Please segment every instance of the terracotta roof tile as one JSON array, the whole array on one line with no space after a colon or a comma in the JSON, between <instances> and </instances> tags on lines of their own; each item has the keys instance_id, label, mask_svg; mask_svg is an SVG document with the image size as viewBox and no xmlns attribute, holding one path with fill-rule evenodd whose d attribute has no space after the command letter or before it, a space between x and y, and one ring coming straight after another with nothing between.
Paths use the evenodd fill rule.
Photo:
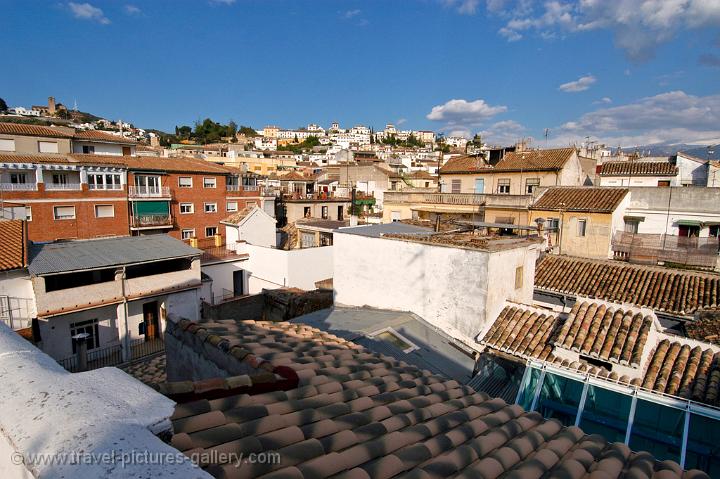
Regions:
<instances>
[{"instance_id":1,"label":"terracotta roof tile","mask_svg":"<svg viewBox=\"0 0 720 479\"><path fill-rule=\"evenodd\" d=\"M131 170L141 170L146 171L151 170L186 173L194 173L201 174L205 173L220 174L227 174L231 171L226 167L203 160L189 157L173 157L167 158L163 157L141 156L123 156L101 155L73 154L69 157L77 161L90 163L95 162L113 162L122 164Z\"/></svg>"},{"instance_id":2,"label":"terracotta roof tile","mask_svg":"<svg viewBox=\"0 0 720 479\"><path fill-rule=\"evenodd\" d=\"M575 148L563 148L559 149L535 150L516 152L508 152L501 161L497 163L494 169L498 171L539 171L558 170L562 169L575 152Z\"/></svg>"},{"instance_id":3,"label":"terracotta roof tile","mask_svg":"<svg viewBox=\"0 0 720 479\"><path fill-rule=\"evenodd\" d=\"M0 154L0 163L4 162L9 163L28 163L51 164L74 164L97 165L110 165L120 167L124 167L124 163L121 156L99 155L80 155L50 154L43 155L41 154L18 154L9 153L5 154Z\"/></svg>"},{"instance_id":4,"label":"terracotta roof tile","mask_svg":"<svg viewBox=\"0 0 720 479\"><path fill-rule=\"evenodd\" d=\"M680 468L656 462L648 453L633 453L625 445L609 444L598 435L586 435L577 427L563 427L557 420L546 420L536 412L529 413L460 384L381 355L371 353L356 344L302 324L255 321L224 321L198 324L199 328L210 330L257 355L257 360L277 364L279 352L286 365L297 371L311 371L294 389L258 394L245 394L178 405L172 421L175 431L170 443L187 454L196 453L212 459L214 452L280 452L280 463L235 464L217 462L200 465L216 477L315 478L324 477L361 478L516 477L587 477L593 470L605 477L622 477L626 470L637 468L647 474L671 467L668 477L683 477ZM172 334L190 334L187 322L171 330ZM700 477L707 477L704 473L692 471Z\"/></svg>"},{"instance_id":5,"label":"terracotta roof tile","mask_svg":"<svg viewBox=\"0 0 720 479\"><path fill-rule=\"evenodd\" d=\"M668 162L642 161L610 161L602 164L600 174L602 176L675 176L678 172L678 167Z\"/></svg>"},{"instance_id":6,"label":"terracotta roof tile","mask_svg":"<svg viewBox=\"0 0 720 479\"><path fill-rule=\"evenodd\" d=\"M601 299L617 303L630 303L662 312L681 315L689 315L699 310L720 308L720 275L652 266L635 265L622 262L606 260L592 260L565 256L547 255L536 264L535 285L537 289Z\"/></svg>"},{"instance_id":7,"label":"terracotta roof tile","mask_svg":"<svg viewBox=\"0 0 720 479\"><path fill-rule=\"evenodd\" d=\"M482 157L475 155L466 155L449 159L440 169L440 174L449 174L483 172L492 172L492 167L486 163Z\"/></svg>"},{"instance_id":8,"label":"terracotta roof tile","mask_svg":"<svg viewBox=\"0 0 720 479\"><path fill-rule=\"evenodd\" d=\"M72 138L73 133L57 128L45 126L19 123L4 123L0 122L0 134L15 135L33 136L57 138Z\"/></svg>"},{"instance_id":9,"label":"terracotta roof tile","mask_svg":"<svg viewBox=\"0 0 720 479\"><path fill-rule=\"evenodd\" d=\"M629 192L628 188L600 187L550 187L530 206L530 209L537 210L545 210L587 212L612 213Z\"/></svg>"},{"instance_id":10,"label":"terracotta roof tile","mask_svg":"<svg viewBox=\"0 0 720 479\"><path fill-rule=\"evenodd\" d=\"M3 245L0 249L0 271L6 271L25 267L25 239L23 222L20 220L0 220L0 245Z\"/></svg>"},{"instance_id":11,"label":"terracotta roof tile","mask_svg":"<svg viewBox=\"0 0 720 479\"><path fill-rule=\"evenodd\" d=\"M108 132L95 130L84 130L82 131L76 131L73 135L74 139L90 141L110 142L115 143L134 144L138 143L135 140L117 135Z\"/></svg>"}]
</instances>

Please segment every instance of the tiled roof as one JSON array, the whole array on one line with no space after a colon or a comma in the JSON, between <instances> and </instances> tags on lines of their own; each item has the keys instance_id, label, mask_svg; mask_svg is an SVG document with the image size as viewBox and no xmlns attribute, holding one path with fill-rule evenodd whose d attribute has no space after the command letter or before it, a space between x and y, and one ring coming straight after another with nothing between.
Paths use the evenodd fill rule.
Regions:
<instances>
[{"instance_id":1,"label":"tiled roof","mask_svg":"<svg viewBox=\"0 0 720 479\"><path fill-rule=\"evenodd\" d=\"M124 164L129 170L136 170L149 171L147 170L200 174L204 173L223 174L227 174L231 171L224 166L199 159L188 157L174 157L168 158L164 157L142 156L123 156L101 155L72 154L71 157L77 161L90 162L118 162Z\"/></svg>"},{"instance_id":2,"label":"tiled roof","mask_svg":"<svg viewBox=\"0 0 720 479\"><path fill-rule=\"evenodd\" d=\"M507 153L501 161L495 166L495 170L500 171L552 171L562 169L567 162L572 156L574 152L574 148L563 148L561 149L535 150Z\"/></svg>"},{"instance_id":3,"label":"tiled roof","mask_svg":"<svg viewBox=\"0 0 720 479\"><path fill-rule=\"evenodd\" d=\"M0 271L6 271L25 267L25 240L23 228L23 222L20 220L0 220L0 250Z\"/></svg>"},{"instance_id":4,"label":"tiled roof","mask_svg":"<svg viewBox=\"0 0 720 479\"><path fill-rule=\"evenodd\" d=\"M227 223L237 225L246 217L257 207L255 204L251 206L247 206L240 210L230 215L221 221L223 223Z\"/></svg>"},{"instance_id":5,"label":"tiled roof","mask_svg":"<svg viewBox=\"0 0 720 479\"><path fill-rule=\"evenodd\" d=\"M507 304L480 343L494 349L523 358L532 358L555 363L557 359L553 352L553 346L602 360L639 367L643 350L652 325L652 319L623 309L593 302L576 302L568 316L523 305Z\"/></svg>"},{"instance_id":6,"label":"tiled roof","mask_svg":"<svg viewBox=\"0 0 720 479\"><path fill-rule=\"evenodd\" d=\"M62 138L72 138L73 134L62 130L46 126L17 123L0 123L0 134L17 135Z\"/></svg>"},{"instance_id":7,"label":"tiled roof","mask_svg":"<svg viewBox=\"0 0 720 479\"><path fill-rule=\"evenodd\" d=\"M682 315L688 315L702 309L720 309L720 275L651 266L636 265L608 260L592 260L565 256L547 255L537 263L535 278L535 287L544 290L596 298L619 303L631 303L638 306L651 308L656 311Z\"/></svg>"},{"instance_id":8,"label":"tiled roof","mask_svg":"<svg viewBox=\"0 0 720 479\"><path fill-rule=\"evenodd\" d=\"M692 321L684 322L684 328L687 336L691 338L708 342L720 345L720 311L716 311L714 312L709 312L701 313L699 319Z\"/></svg>"},{"instance_id":9,"label":"tiled roof","mask_svg":"<svg viewBox=\"0 0 720 479\"><path fill-rule=\"evenodd\" d=\"M424 170L418 170L409 175L409 178L414 179L419 179L423 180L425 179L430 180L434 180L438 179L435 176Z\"/></svg>"},{"instance_id":10,"label":"tiled roof","mask_svg":"<svg viewBox=\"0 0 720 479\"><path fill-rule=\"evenodd\" d=\"M82 131L77 131L73 136L74 139L81 140L105 142L133 144L137 143L135 140L112 134L107 132L94 130L86 130Z\"/></svg>"},{"instance_id":11,"label":"tiled roof","mask_svg":"<svg viewBox=\"0 0 720 479\"><path fill-rule=\"evenodd\" d=\"M547 311L545 312L521 305L507 305L500 314L483 338L480 343L495 349L524 358L535 358L551 362L555 360L552 351L551 339L556 336L560 321L557 314Z\"/></svg>"},{"instance_id":12,"label":"tiled roof","mask_svg":"<svg viewBox=\"0 0 720 479\"><path fill-rule=\"evenodd\" d=\"M600 187L551 187L546 190L533 204L529 209L540 210L557 210L583 212L588 212L609 213L613 212L628 193L628 188Z\"/></svg>"},{"instance_id":13,"label":"tiled roof","mask_svg":"<svg viewBox=\"0 0 720 479\"><path fill-rule=\"evenodd\" d=\"M238 386L251 389L277 377L297 376L297 387L254 394L234 394L179 404L172 419L174 432L170 444L189 455L207 459L201 466L215 477L318 478L326 477L368 479L405 478L574 477L704 478L708 475L699 471L682 472L678 465L670 461L658 462L650 454L632 452L623 443L608 444L600 435L586 435L578 427L564 427L556 420L544 420L541 415L487 396L470 388L382 355L370 353L358 345L302 324L245 321L199 324L183 321L177 325L203 342L214 345L250 367L266 373ZM234 463L220 461L233 457L226 453L244 454L277 451L281 460ZM207 380L199 391L232 387L226 380Z\"/></svg>"},{"instance_id":14,"label":"tiled roof","mask_svg":"<svg viewBox=\"0 0 720 479\"><path fill-rule=\"evenodd\" d=\"M315 179L312 177L307 177L295 171L292 171L277 178L281 181L302 181L311 182Z\"/></svg>"},{"instance_id":15,"label":"tiled roof","mask_svg":"<svg viewBox=\"0 0 720 479\"><path fill-rule=\"evenodd\" d=\"M468 155L450 158L440 169L440 174L448 174L483 172L492 171L492 167L486 164L484 159L478 156Z\"/></svg>"},{"instance_id":16,"label":"tiled roof","mask_svg":"<svg viewBox=\"0 0 720 479\"><path fill-rule=\"evenodd\" d=\"M600 174L602 176L675 176L678 172L678 167L668 162L616 161L602 163Z\"/></svg>"},{"instance_id":17,"label":"tiled roof","mask_svg":"<svg viewBox=\"0 0 720 479\"><path fill-rule=\"evenodd\" d=\"M556 346L571 350L598 359L636 367L640 366L644 347L653 322L651 317L618 308L592 302L579 302L574 305L567 319L564 323L555 342Z\"/></svg>"},{"instance_id":18,"label":"tiled roof","mask_svg":"<svg viewBox=\"0 0 720 479\"><path fill-rule=\"evenodd\" d=\"M658 343L650 361L642 383L643 387L659 392L674 395L717 406L720 389L720 353L710 348L704 348L665 339Z\"/></svg>"}]
</instances>

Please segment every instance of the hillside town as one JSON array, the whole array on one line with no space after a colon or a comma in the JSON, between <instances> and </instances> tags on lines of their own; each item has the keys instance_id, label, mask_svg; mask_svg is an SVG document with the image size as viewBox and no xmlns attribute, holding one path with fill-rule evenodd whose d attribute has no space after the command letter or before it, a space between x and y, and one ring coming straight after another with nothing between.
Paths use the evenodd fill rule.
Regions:
<instances>
[{"instance_id":1,"label":"hillside town","mask_svg":"<svg viewBox=\"0 0 720 479\"><path fill-rule=\"evenodd\" d=\"M560 148L539 148L522 139L510 146L399 128L310 124L303 128L216 126L226 133L212 143L199 141L201 126L177 128L175 136L102 119L80 123L51 96L47 106L10 107L0 121L0 353L2 449L20 461L0 460L2 477L253 477L276 478L596 477L699 478L720 476L720 162L681 151L666 157L584 143ZM39 462L36 456L88 453L112 455L113 462ZM165 461L130 461L138 453L159 455ZM119 456L129 458L116 470Z\"/></svg>"}]
</instances>

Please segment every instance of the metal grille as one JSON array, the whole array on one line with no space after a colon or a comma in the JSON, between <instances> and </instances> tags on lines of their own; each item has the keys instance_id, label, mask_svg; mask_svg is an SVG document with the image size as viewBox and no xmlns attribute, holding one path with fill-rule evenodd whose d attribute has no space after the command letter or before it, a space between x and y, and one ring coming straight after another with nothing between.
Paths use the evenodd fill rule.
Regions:
<instances>
[{"instance_id":1,"label":"metal grille","mask_svg":"<svg viewBox=\"0 0 720 479\"><path fill-rule=\"evenodd\" d=\"M673 235L632 233L617 231L613 237L612 242L612 248L616 259L643 264L656 264L660 262L671 263L704 268L715 268L717 263L719 244L717 237L682 237Z\"/></svg>"}]
</instances>

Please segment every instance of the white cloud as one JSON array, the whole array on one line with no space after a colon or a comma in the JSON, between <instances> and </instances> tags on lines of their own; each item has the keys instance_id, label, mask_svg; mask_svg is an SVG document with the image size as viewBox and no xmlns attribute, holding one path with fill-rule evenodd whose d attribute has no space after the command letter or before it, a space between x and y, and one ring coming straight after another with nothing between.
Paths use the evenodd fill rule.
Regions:
<instances>
[{"instance_id":1,"label":"white cloud","mask_svg":"<svg viewBox=\"0 0 720 479\"><path fill-rule=\"evenodd\" d=\"M435 121L444 121L453 124L460 124L464 123L475 124L479 123L507 110L507 106L491 106L481 99L470 101L462 99L452 99L441 105L434 106L426 118Z\"/></svg>"},{"instance_id":2,"label":"white cloud","mask_svg":"<svg viewBox=\"0 0 720 479\"><path fill-rule=\"evenodd\" d=\"M512 145L525 137L526 128L521 124L513 120L504 120L495 123L488 128L478 132L487 143L498 145Z\"/></svg>"},{"instance_id":3,"label":"white cloud","mask_svg":"<svg viewBox=\"0 0 720 479\"><path fill-rule=\"evenodd\" d=\"M141 12L141 10L138 6L128 4L124 6L124 8L125 12L130 15L134 15L142 13Z\"/></svg>"},{"instance_id":4,"label":"white cloud","mask_svg":"<svg viewBox=\"0 0 720 479\"><path fill-rule=\"evenodd\" d=\"M534 3L527 0L505 1L489 0L486 8L492 14L509 19L498 33L510 41L517 41L530 31L548 38L552 31L565 32L580 32L605 29L613 32L616 45L632 60L641 61L652 57L657 46L674 38L678 32L704 27L720 27L720 2L716 0L555 0Z\"/></svg>"},{"instance_id":5,"label":"white cloud","mask_svg":"<svg viewBox=\"0 0 720 479\"><path fill-rule=\"evenodd\" d=\"M581 77L577 80L561 84L558 88L560 91L572 93L584 91L590 88L590 86L596 82L596 78L592 75L588 75Z\"/></svg>"},{"instance_id":6,"label":"white cloud","mask_svg":"<svg viewBox=\"0 0 720 479\"><path fill-rule=\"evenodd\" d=\"M592 103L595 104L608 104L612 103L612 99L608 97L604 97Z\"/></svg>"},{"instance_id":7,"label":"white cloud","mask_svg":"<svg viewBox=\"0 0 720 479\"><path fill-rule=\"evenodd\" d=\"M112 22L104 15L102 10L88 3L79 3L69 2L68 6L74 17L78 19L93 21L103 24L108 24Z\"/></svg>"},{"instance_id":8,"label":"white cloud","mask_svg":"<svg viewBox=\"0 0 720 479\"><path fill-rule=\"evenodd\" d=\"M399 126L407 122L407 119L405 118L401 118L396 121L396 125Z\"/></svg>"},{"instance_id":9,"label":"white cloud","mask_svg":"<svg viewBox=\"0 0 720 479\"><path fill-rule=\"evenodd\" d=\"M583 115L576 120L567 122L555 130L558 134L554 140L554 144L568 144L588 136L594 137L609 145L631 146L658 143L720 143L720 94L701 97L688 94L683 91L672 91L641 99L629 104L600 109Z\"/></svg>"},{"instance_id":10,"label":"white cloud","mask_svg":"<svg viewBox=\"0 0 720 479\"><path fill-rule=\"evenodd\" d=\"M468 15L472 15L476 13L479 6L480 0L442 0L442 2L446 7L455 9L458 13Z\"/></svg>"},{"instance_id":11,"label":"white cloud","mask_svg":"<svg viewBox=\"0 0 720 479\"><path fill-rule=\"evenodd\" d=\"M361 10L359 9L355 9L353 10L349 10L344 12L343 14L343 18L348 19L355 17L361 13Z\"/></svg>"}]
</instances>

